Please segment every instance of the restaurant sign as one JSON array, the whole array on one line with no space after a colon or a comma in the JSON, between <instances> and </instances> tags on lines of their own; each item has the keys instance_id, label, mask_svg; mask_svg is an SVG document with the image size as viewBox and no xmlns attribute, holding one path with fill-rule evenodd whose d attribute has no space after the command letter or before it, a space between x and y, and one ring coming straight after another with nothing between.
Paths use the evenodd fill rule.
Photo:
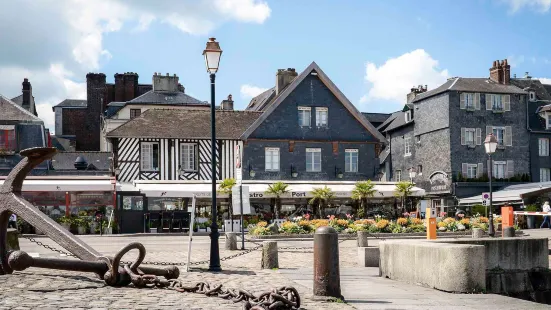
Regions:
<instances>
[{"instance_id":1,"label":"restaurant sign","mask_svg":"<svg viewBox=\"0 0 551 310\"><path fill-rule=\"evenodd\" d=\"M430 185L430 191L433 192L449 192L451 187L450 186L450 180L447 173L440 171L436 171L429 177Z\"/></svg>"}]
</instances>

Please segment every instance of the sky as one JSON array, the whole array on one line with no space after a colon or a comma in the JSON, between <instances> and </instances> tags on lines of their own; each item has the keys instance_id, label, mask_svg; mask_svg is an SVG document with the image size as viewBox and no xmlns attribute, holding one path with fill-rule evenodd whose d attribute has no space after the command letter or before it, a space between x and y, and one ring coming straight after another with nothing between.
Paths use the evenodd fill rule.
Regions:
<instances>
[{"instance_id":1,"label":"sky","mask_svg":"<svg viewBox=\"0 0 551 310\"><path fill-rule=\"evenodd\" d=\"M216 37L223 51L220 67L216 80L216 103L232 94L237 109L243 109L253 96L274 85L277 68L295 68L300 72L314 60L356 107L363 112L391 112L401 109L411 86L426 85L432 90L452 76L487 77L493 60L508 59L513 74L522 77L528 71L530 76L551 83L551 42L545 29L551 29L551 0L425 0L421 1L399 0L168 0L160 1L144 0L1 0L0 23L0 94L11 98L20 95L23 78L30 78L39 115L53 132L54 117L51 107L65 99L86 99L86 72L103 72L112 84L114 73L137 72L141 83L150 83L154 72L177 74L189 95L204 101L210 100L210 86L202 52L209 37Z\"/></svg>"}]
</instances>

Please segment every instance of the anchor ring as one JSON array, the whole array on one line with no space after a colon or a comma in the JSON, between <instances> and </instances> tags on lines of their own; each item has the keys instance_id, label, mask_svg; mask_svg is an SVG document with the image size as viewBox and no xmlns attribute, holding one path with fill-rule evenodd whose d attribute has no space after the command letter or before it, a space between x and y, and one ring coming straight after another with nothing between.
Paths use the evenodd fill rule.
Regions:
<instances>
[{"instance_id":1,"label":"anchor ring","mask_svg":"<svg viewBox=\"0 0 551 310\"><path fill-rule=\"evenodd\" d=\"M130 284L130 279L121 279L121 271L124 272L124 269L120 268L120 262L123 256L130 251L136 249L139 251L138 258L129 266L130 270L134 273L138 273L138 268L145 258L146 252L145 248L142 243L134 242L129 244L124 247L114 256L112 260L108 258L103 257L102 260L108 259L109 270L105 273L103 278L106 283L111 286L122 286Z\"/></svg>"}]
</instances>

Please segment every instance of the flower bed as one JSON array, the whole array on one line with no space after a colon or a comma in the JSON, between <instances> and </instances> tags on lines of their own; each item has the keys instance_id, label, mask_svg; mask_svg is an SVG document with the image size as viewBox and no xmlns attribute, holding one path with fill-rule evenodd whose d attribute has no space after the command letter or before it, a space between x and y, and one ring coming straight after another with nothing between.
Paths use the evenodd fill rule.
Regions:
<instances>
[{"instance_id":1,"label":"flower bed","mask_svg":"<svg viewBox=\"0 0 551 310\"><path fill-rule=\"evenodd\" d=\"M353 220L351 216L347 216L347 219L338 219L333 216L328 217L328 219L317 219L311 220L307 217L284 222L281 226L276 229L275 226L269 225L265 222L259 222L258 224L249 226L249 234L254 235L272 235L276 234L289 235L308 235L313 234L316 229L323 226L329 226L334 228L338 233L353 234L359 231L366 231L370 233L390 233L394 234L407 233L422 233L426 232L426 221L421 219L409 217L407 213L403 217L399 218L395 221L391 221L380 217L375 218L375 220L367 219ZM437 219L438 232L461 232L469 230L473 228L482 228L485 232L488 228L488 218L478 215L470 218L466 218L460 215L459 220L449 217L443 212ZM495 225L501 223L501 217L495 217L494 220ZM514 228L518 231L518 226Z\"/></svg>"}]
</instances>

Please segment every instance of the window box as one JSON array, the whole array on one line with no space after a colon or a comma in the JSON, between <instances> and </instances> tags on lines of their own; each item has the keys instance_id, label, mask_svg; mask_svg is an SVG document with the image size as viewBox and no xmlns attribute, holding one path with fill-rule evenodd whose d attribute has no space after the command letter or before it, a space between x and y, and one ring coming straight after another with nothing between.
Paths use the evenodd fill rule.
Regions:
<instances>
[{"instance_id":1,"label":"window box","mask_svg":"<svg viewBox=\"0 0 551 310\"><path fill-rule=\"evenodd\" d=\"M491 111L495 114L503 114L505 111L502 109L494 109Z\"/></svg>"},{"instance_id":2,"label":"window box","mask_svg":"<svg viewBox=\"0 0 551 310\"><path fill-rule=\"evenodd\" d=\"M477 146L473 143L474 144L467 144L467 148L470 149L475 149L476 147Z\"/></svg>"},{"instance_id":3,"label":"window box","mask_svg":"<svg viewBox=\"0 0 551 310\"><path fill-rule=\"evenodd\" d=\"M475 107L474 107L468 106L470 107L466 107L466 111L469 112L474 112L476 110Z\"/></svg>"},{"instance_id":4,"label":"window box","mask_svg":"<svg viewBox=\"0 0 551 310\"><path fill-rule=\"evenodd\" d=\"M497 149L501 150L505 150L506 146L502 145L497 145Z\"/></svg>"}]
</instances>

